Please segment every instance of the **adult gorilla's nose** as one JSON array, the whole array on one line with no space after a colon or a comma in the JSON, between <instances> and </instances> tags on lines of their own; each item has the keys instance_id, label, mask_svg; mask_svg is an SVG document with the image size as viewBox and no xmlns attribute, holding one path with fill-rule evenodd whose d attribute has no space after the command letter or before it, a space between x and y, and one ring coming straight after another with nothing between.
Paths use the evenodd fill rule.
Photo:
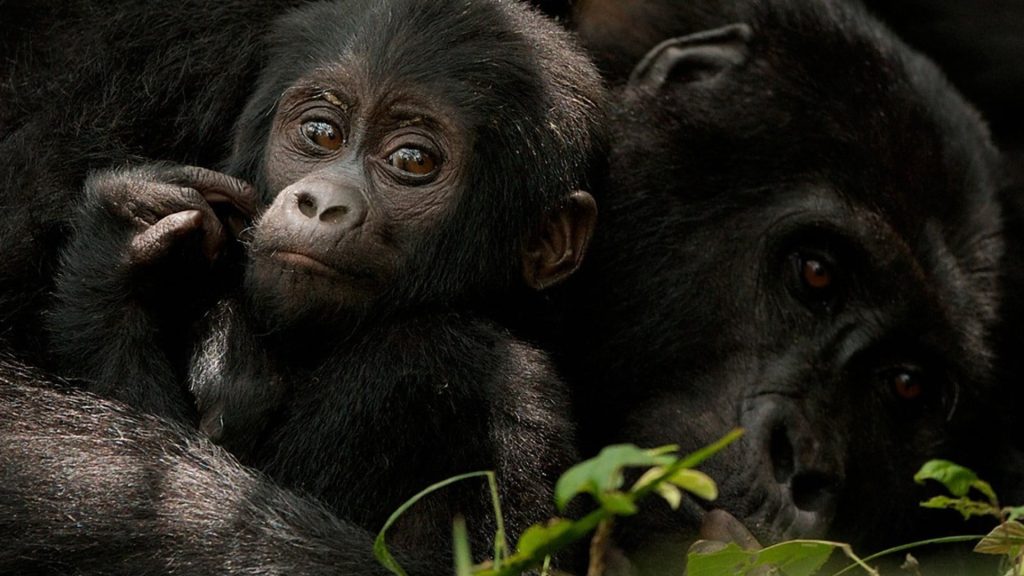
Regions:
<instances>
[{"instance_id":1,"label":"adult gorilla's nose","mask_svg":"<svg viewBox=\"0 0 1024 576\"><path fill-rule=\"evenodd\" d=\"M778 517L787 525L779 527L790 537L817 537L825 534L835 512L836 502L843 478L843 468L828 434L819 435L800 409L798 401L786 396L771 394L756 399L758 406L750 412L749 427L753 446L761 451L760 460L767 469L768 474L778 485L783 497L783 510ZM792 516L784 511L790 507Z\"/></svg>"}]
</instances>

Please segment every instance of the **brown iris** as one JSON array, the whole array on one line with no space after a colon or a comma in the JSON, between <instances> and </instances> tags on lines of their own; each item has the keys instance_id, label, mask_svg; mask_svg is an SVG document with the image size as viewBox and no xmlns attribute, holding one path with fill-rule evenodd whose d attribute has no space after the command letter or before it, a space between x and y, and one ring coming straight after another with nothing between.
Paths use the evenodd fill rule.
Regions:
<instances>
[{"instance_id":1,"label":"brown iris","mask_svg":"<svg viewBox=\"0 0 1024 576\"><path fill-rule=\"evenodd\" d=\"M423 150L417 148L405 147L397 150L387 157L387 161L390 165L399 170L406 173L417 176L426 176L432 174L436 168L436 162L433 156L429 153Z\"/></svg>"},{"instance_id":2,"label":"brown iris","mask_svg":"<svg viewBox=\"0 0 1024 576\"><path fill-rule=\"evenodd\" d=\"M892 384L897 395L901 398L907 400L913 400L921 396L923 389L922 383L918 379L907 372L897 374L893 377Z\"/></svg>"},{"instance_id":3,"label":"brown iris","mask_svg":"<svg viewBox=\"0 0 1024 576\"><path fill-rule=\"evenodd\" d=\"M827 265L816 259L804 259L801 264L802 268L801 272L803 281L807 287L816 290L823 290L829 288L833 282L832 274Z\"/></svg>"},{"instance_id":4,"label":"brown iris","mask_svg":"<svg viewBox=\"0 0 1024 576\"><path fill-rule=\"evenodd\" d=\"M301 129L303 135L309 140L321 148L331 151L339 150L344 145L344 140L339 129L330 123L322 121L309 121L302 124Z\"/></svg>"}]
</instances>

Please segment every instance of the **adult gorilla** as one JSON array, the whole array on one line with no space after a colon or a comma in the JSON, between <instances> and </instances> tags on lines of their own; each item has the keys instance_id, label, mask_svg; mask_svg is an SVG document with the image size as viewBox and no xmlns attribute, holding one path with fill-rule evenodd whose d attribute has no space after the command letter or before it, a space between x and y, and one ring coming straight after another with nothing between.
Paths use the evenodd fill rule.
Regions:
<instances>
[{"instance_id":1,"label":"adult gorilla","mask_svg":"<svg viewBox=\"0 0 1024 576\"><path fill-rule=\"evenodd\" d=\"M1020 102L1024 95L1024 69L1018 56L1024 52L1024 36L1019 33L1024 20L1024 4L1013 0L978 0L970 3L951 0L866 0L866 4L910 44L928 55L947 73L950 79L982 112L991 125L995 140L1003 150L1024 150L1024 117L1019 112Z\"/></svg>"},{"instance_id":2,"label":"adult gorilla","mask_svg":"<svg viewBox=\"0 0 1024 576\"><path fill-rule=\"evenodd\" d=\"M949 75L951 80L976 104L990 123L996 141L1005 152L1008 184L1002 192L1006 253L1000 268L1004 282L997 334L998 378L1006 387L1001 393L1005 410L1005 436L1024 448L1024 436L1019 429L1019 408L1024 400L1024 254L1024 119L1019 111L1024 95L1024 70L1019 57L1024 50L1024 35L1019 34L1024 21L1024 4L1010 0L984 0L976 2L902 0L898 2L871 1L866 2L912 44L936 60ZM1024 477L1023 465L1017 472L1018 478Z\"/></svg>"},{"instance_id":3,"label":"adult gorilla","mask_svg":"<svg viewBox=\"0 0 1024 576\"><path fill-rule=\"evenodd\" d=\"M285 490L266 477L245 468L198 433L78 390L59 390L67 385L4 357L0 358L0 477L0 573L44 575L81 574L109 575L174 574L193 576L220 574L272 575L389 574L372 556L372 534L337 518L317 502ZM399 560L408 570L420 567L416 560L397 551Z\"/></svg>"},{"instance_id":4,"label":"adult gorilla","mask_svg":"<svg viewBox=\"0 0 1024 576\"><path fill-rule=\"evenodd\" d=\"M720 507L737 518L761 541L824 536L849 541L865 550L944 531L943 518L963 530L956 515L919 509L924 492L910 481L915 470L929 457L950 457L994 475L986 445L973 446L990 412L991 349L988 339L997 307L997 269L1002 247L996 190L999 157L982 122L931 62L911 50L856 6L839 2L769 0L733 3L652 3L619 7L647 19L619 35L582 33L611 75L623 62L604 55L632 53L654 34L687 33L704 20L727 26L661 42L636 65L620 94L608 195L593 251L569 303L576 310L567 323L582 432L591 449L623 440L651 446L672 442L691 450L740 425L747 429L745 440L708 464L721 487ZM652 541L653 532L690 538L706 512L692 503L681 513L642 514L622 542L634 550Z\"/></svg>"},{"instance_id":5,"label":"adult gorilla","mask_svg":"<svg viewBox=\"0 0 1024 576\"><path fill-rule=\"evenodd\" d=\"M138 0L0 3L0 242L6 253L0 268L0 336L21 354L42 362L45 355L40 311L48 305L60 247L65 243L87 173L93 170L153 159L215 168L230 153L231 131L264 59L264 39L274 18L303 0L264 0L212 3L196 0L164 5Z\"/></svg>"}]
</instances>

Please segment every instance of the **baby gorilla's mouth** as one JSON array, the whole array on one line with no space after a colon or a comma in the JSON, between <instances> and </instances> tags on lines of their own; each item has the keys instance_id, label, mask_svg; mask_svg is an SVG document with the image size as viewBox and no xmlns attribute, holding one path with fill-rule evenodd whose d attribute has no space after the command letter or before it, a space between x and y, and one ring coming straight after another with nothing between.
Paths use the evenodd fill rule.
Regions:
<instances>
[{"instance_id":1,"label":"baby gorilla's mouth","mask_svg":"<svg viewBox=\"0 0 1024 576\"><path fill-rule=\"evenodd\" d=\"M330 277L338 277L341 275L338 270L309 255L291 251L280 250L272 252L267 256L275 261L285 269L289 271L310 273Z\"/></svg>"}]
</instances>

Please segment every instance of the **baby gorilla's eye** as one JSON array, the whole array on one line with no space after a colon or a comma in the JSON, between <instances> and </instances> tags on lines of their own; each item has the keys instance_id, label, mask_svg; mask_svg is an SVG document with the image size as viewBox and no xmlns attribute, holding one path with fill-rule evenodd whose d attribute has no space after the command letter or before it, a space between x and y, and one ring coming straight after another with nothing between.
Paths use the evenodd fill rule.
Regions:
<instances>
[{"instance_id":1,"label":"baby gorilla's eye","mask_svg":"<svg viewBox=\"0 0 1024 576\"><path fill-rule=\"evenodd\" d=\"M426 176L432 174L436 168L436 162L433 156L429 153L421 149L408 147L403 147L390 154L387 158L388 164L401 171L416 176Z\"/></svg>"},{"instance_id":2,"label":"baby gorilla's eye","mask_svg":"<svg viewBox=\"0 0 1024 576\"><path fill-rule=\"evenodd\" d=\"M326 150L333 151L339 150L344 144L344 140L340 131L337 127L330 123L322 121L307 121L301 125L300 130L304 137L317 146Z\"/></svg>"}]
</instances>

